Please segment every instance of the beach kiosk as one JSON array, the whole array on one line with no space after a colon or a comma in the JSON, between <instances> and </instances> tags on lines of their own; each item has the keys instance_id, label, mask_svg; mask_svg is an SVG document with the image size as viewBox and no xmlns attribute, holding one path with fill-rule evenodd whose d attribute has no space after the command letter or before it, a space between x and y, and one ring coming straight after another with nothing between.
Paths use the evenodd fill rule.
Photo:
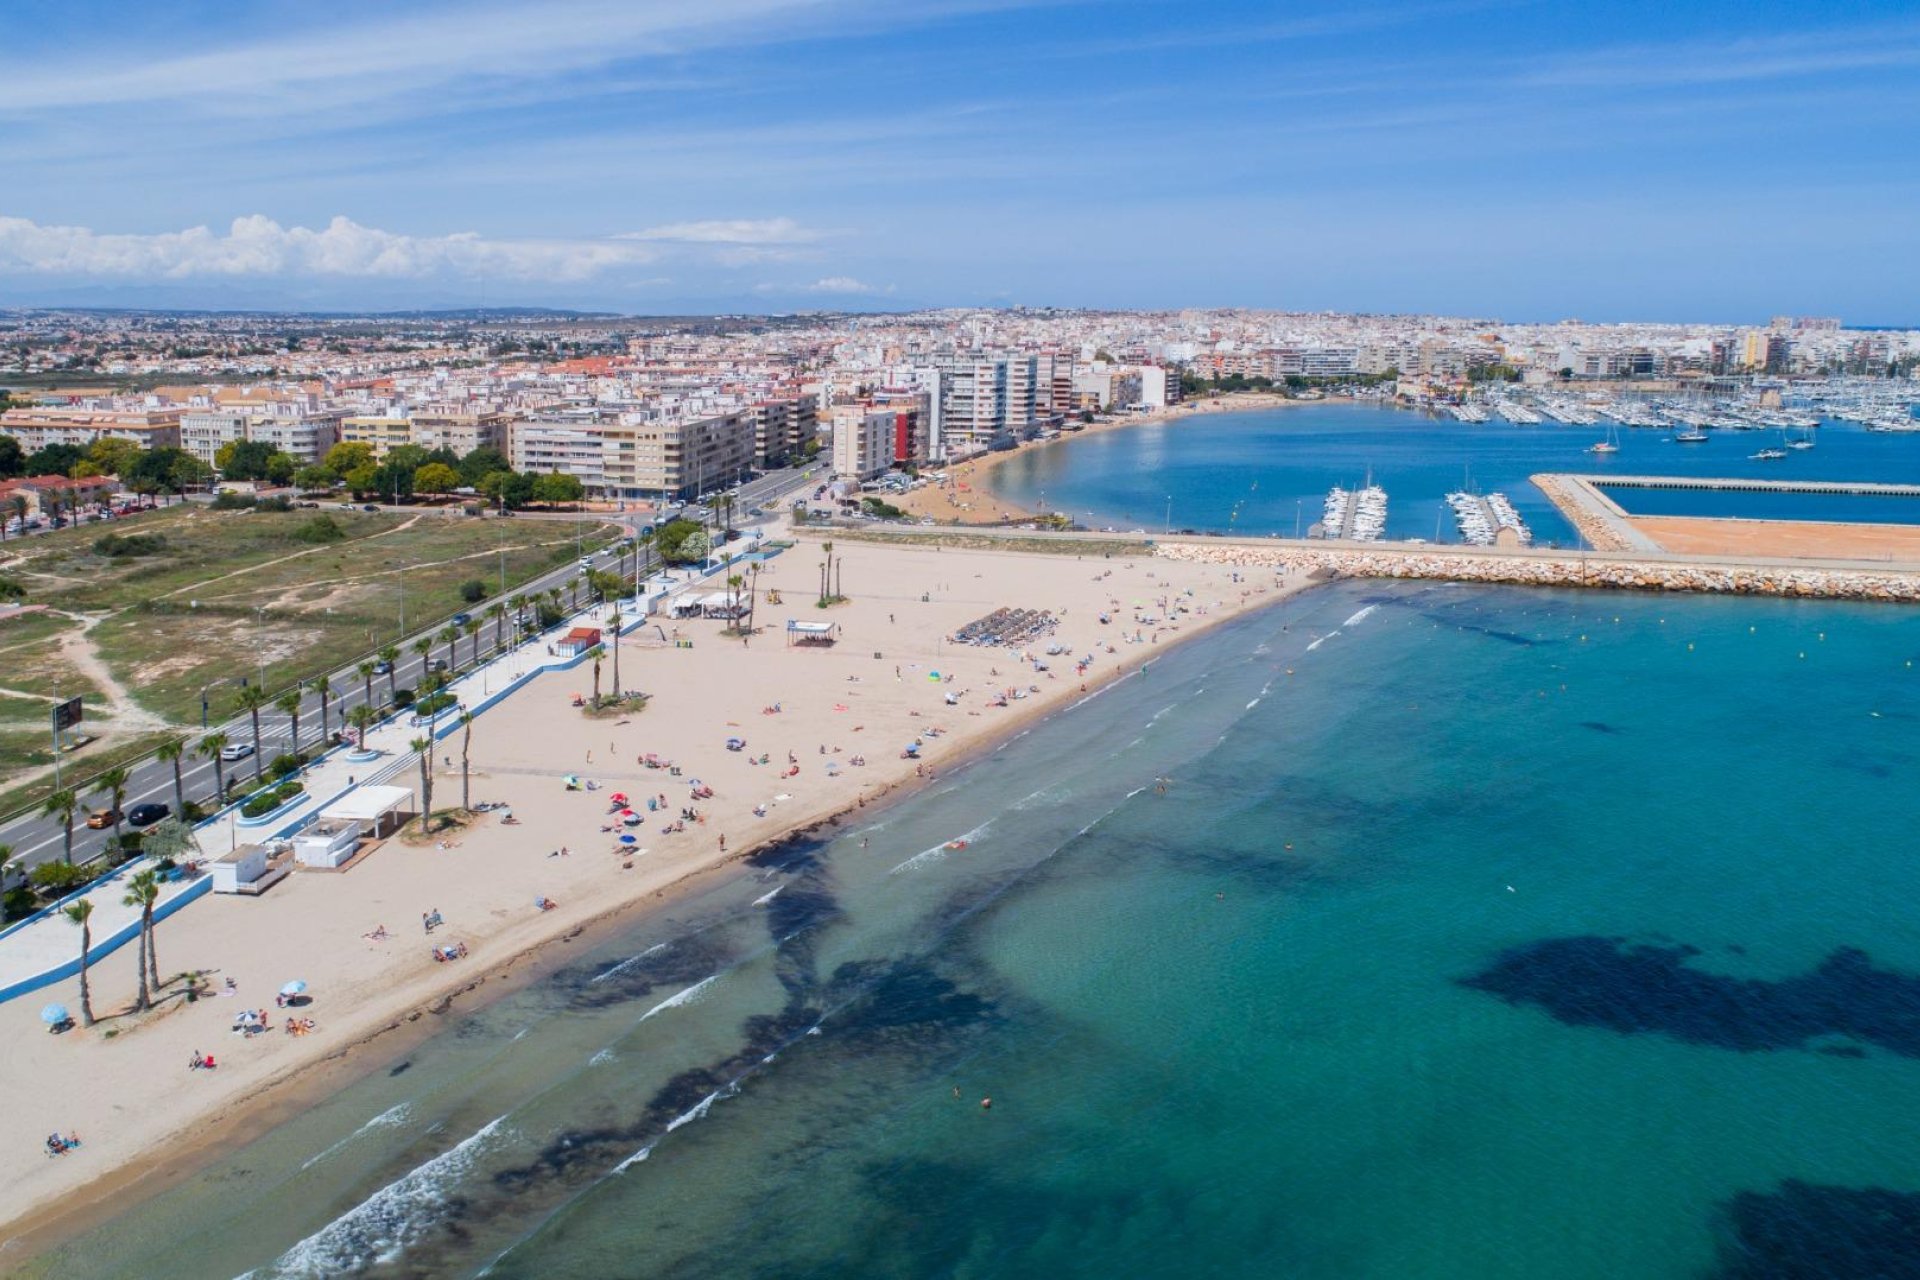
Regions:
<instances>
[{"instance_id":1,"label":"beach kiosk","mask_svg":"<svg viewBox=\"0 0 1920 1280\"><path fill-rule=\"evenodd\" d=\"M284 874L269 876L269 854L266 848L257 844L246 844L208 859L207 866L212 884L212 891L217 893L254 895L263 891Z\"/></svg>"},{"instance_id":2,"label":"beach kiosk","mask_svg":"<svg viewBox=\"0 0 1920 1280\"><path fill-rule=\"evenodd\" d=\"M598 628L584 627L575 627L553 647L560 657L574 657L589 651L601 643L601 632Z\"/></svg>"},{"instance_id":3,"label":"beach kiosk","mask_svg":"<svg viewBox=\"0 0 1920 1280\"><path fill-rule=\"evenodd\" d=\"M413 803L413 791L409 787L385 785L361 785L322 811L317 821L295 838L296 857L306 865L338 867L353 857L361 838L383 839L399 827L402 813L409 811ZM312 849L315 862L303 855L301 841L314 832Z\"/></svg>"},{"instance_id":4,"label":"beach kiosk","mask_svg":"<svg viewBox=\"0 0 1920 1280\"><path fill-rule=\"evenodd\" d=\"M788 618L786 626L787 643L789 647L830 647L837 640L838 624L822 621L803 621Z\"/></svg>"}]
</instances>

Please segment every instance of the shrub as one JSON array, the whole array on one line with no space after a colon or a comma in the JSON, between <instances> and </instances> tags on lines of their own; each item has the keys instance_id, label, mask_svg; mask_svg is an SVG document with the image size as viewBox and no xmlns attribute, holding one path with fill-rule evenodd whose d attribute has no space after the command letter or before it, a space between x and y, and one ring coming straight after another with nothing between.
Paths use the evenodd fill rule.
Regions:
<instances>
[{"instance_id":1,"label":"shrub","mask_svg":"<svg viewBox=\"0 0 1920 1280\"><path fill-rule=\"evenodd\" d=\"M394 691L392 702L396 709L409 707L413 704L415 697L415 691L410 688L401 688Z\"/></svg>"},{"instance_id":2,"label":"shrub","mask_svg":"<svg viewBox=\"0 0 1920 1280\"><path fill-rule=\"evenodd\" d=\"M252 494L223 491L215 496L210 505L211 509L224 511L231 510L254 509L258 503Z\"/></svg>"},{"instance_id":3,"label":"shrub","mask_svg":"<svg viewBox=\"0 0 1920 1280\"><path fill-rule=\"evenodd\" d=\"M485 599L488 593L486 585L482 580L476 578L460 583L459 592L464 602L475 603Z\"/></svg>"},{"instance_id":4,"label":"shrub","mask_svg":"<svg viewBox=\"0 0 1920 1280\"><path fill-rule=\"evenodd\" d=\"M565 614L559 609L548 603L538 604L537 610L539 625L542 630L549 629L558 625L564 620Z\"/></svg>"},{"instance_id":5,"label":"shrub","mask_svg":"<svg viewBox=\"0 0 1920 1280\"><path fill-rule=\"evenodd\" d=\"M451 691L435 693L418 701L413 708L414 714L418 716L430 716L456 705L458 700Z\"/></svg>"},{"instance_id":6,"label":"shrub","mask_svg":"<svg viewBox=\"0 0 1920 1280\"><path fill-rule=\"evenodd\" d=\"M7 578L0 578L0 601L17 601L24 600L26 596L26 590L20 583L15 580Z\"/></svg>"},{"instance_id":7,"label":"shrub","mask_svg":"<svg viewBox=\"0 0 1920 1280\"><path fill-rule=\"evenodd\" d=\"M255 504L256 508L261 511L285 513L294 510L291 499L283 495L258 499Z\"/></svg>"},{"instance_id":8,"label":"shrub","mask_svg":"<svg viewBox=\"0 0 1920 1280\"><path fill-rule=\"evenodd\" d=\"M0 910L9 921L32 914L36 907L36 900L32 890L24 886L20 886L6 892L4 899L0 901Z\"/></svg>"},{"instance_id":9,"label":"shrub","mask_svg":"<svg viewBox=\"0 0 1920 1280\"><path fill-rule=\"evenodd\" d=\"M257 817L272 811L304 792L304 785L296 781L289 781L277 787L262 789L244 802L240 808L243 817Z\"/></svg>"},{"instance_id":10,"label":"shrub","mask_svg":"<svg viewBox=\"0 0 1920 1280\"><path fill-rule=\"evenodd\" d=\"M142 533L124 536L114 533L108 533L95 540L92 547L94 554L109 558L138 557L163 553L167 548L166 540L162 534Z\"/></svg>"},{"instance_id":11,"label":"shrub","mask_svg":"<svg viewBox=\"0 0 1920 1280\"><path fill-rule=\"evenodd\" d=\"M284 753L275 757L269 764L268 771L275 779L283 778L297 771L303 762L303 757L298 755Z\"/></svg>"},{"instance_id":12,"label":"shrub","mask_svg":"<svg viewBox=\"0 0 1920 1280\"><path fill-rule=\"evenodd\" d=\"M322 544L340 541L346 537L346 533L331 515L319 514L304 522L293 531L292 537L300 541L317 544Z\"/></svg>"},{"instance_id":13,"label":"shrub","mask_svg":"<svg viewBox=\"0 0 1920 1280\"><path fill-rule=\"evenodd\" d=\"M869 496L861 500L869 513L879 518L896 520L905 518L907 513L902 509L878 498Z\"/></svg>"},{"instance_id":14,"label":"shrub","mask_svg":"<svg viewBox=\"0 0 1920 1280\"><path fill-rule=\"evenodd\" d=\"M87 883L94 878L94 874L83 867L71 865L64 862L49 861L34 868L29 878L31 884L49 898L58 897Z\"/></svg>"}]
</instances>

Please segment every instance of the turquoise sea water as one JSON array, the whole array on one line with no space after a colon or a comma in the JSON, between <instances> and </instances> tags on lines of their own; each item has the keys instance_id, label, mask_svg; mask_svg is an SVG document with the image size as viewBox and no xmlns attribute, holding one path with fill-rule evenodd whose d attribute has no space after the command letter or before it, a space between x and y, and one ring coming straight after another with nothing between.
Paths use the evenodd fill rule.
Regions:
<instances>
[{"instance_id":1,"label":"turquoise sea water","mask_svg":"<svg viewBox=\"0 0 1920 1280\"><path fill-rule=\"evenodd\" d=\"M1340 584L1226 625L895 807L762 858L750 872L610 941L529 989L466 1017L418 1050L41 1264L57 1276L936 1277L1650 1277L1915 1274L1920 1200L1920 870L1912 846L1911 787L1920 743L1920 613L1775 601Z\"/></svg>"},{"instance_id":2,"label":"turquoise sea water","mask_svg":"<svg viewBox=\"0 0 1920 1280\"><path fill-rule=\"evenodd\" d=\"M1616 429L1620 452L1595 456L1584 451L1606 435L1603 428L1553 425L1467 424L1369 404L1319 404L1258 411L1201 415L1025 448L995 470L994 489L1014 502L1066 512L1090 528L1178 529L1292 536L1320 519L1328 488L1360 485L1369 475L1390 493L1387 537L1459 540L1443 495L1463 487L1507 493L1541 544L1573 545L1576 533L1527 477L1544 472L1920 483L1920 435L1871 433L1856 425L1831 423L1815 432L1816 448L1762 463L1748 455L1783 443L1779 432L1714 431L1706 444L1677 444L1665 431ZM1709 496L1694 509L1663 514L1719 514ZM1767 504L1748 501L1737 514L1770 515Z\"/></svg>"}]
</instances>

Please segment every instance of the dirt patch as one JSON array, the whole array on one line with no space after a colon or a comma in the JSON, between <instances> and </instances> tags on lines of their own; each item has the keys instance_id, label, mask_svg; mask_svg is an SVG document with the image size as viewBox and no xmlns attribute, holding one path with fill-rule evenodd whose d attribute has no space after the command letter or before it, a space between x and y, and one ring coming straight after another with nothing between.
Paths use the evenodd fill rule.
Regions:
<instances>
[{"instance_id":1,"label":"dirt patch","mask_svg":"<svg viewBox=\"0 0 1920 1280\"><path fill-rule=\"evenodd\" d=\"M1920 564L1920 526L1800 521L1717 519L1692 517L1633 517L1627 522L1669 552L1687 554L1821 559Z\"/></svg>"}]
</instances>

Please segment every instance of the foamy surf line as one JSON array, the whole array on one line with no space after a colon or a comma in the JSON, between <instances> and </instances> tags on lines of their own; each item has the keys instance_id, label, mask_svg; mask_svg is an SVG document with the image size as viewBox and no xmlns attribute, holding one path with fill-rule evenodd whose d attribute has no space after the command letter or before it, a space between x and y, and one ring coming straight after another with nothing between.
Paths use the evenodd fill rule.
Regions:
<instances>
[{"instance_id":1,"label":"foamy surf line","mask_svg":"<svg viewBox=\"0 0 1920 1280\"><path fill-rule=\"evenodd\" d=\"M1380 607L1376 604L1369 604L1352 615L1343 623L1343 627L1352 627L1364 620Z\"/></svg>"},{"instance_id":2,"label":"foamy surf line","mask_svg":"<svg viewBox=\"0 0 1920 1280\"><path fill-rule=\"evenodd\" d=\"M668 998L647 1011L639 1020L643 1022L664 1011L686 1005L698 999L700 995L718 981L722 975L716 973Z\"/></svg>"},{"instance_id":3,"label":"foamy surf line","mask_svg":"<svg viewBox=\"0 0 1920 1280\"><path fill-rule=\"evenodd\" d=\"M375 1130L404 1123L410 1113L410 1104L402 1102L370 1119L350 1134L303 1162L299 1169L303 1171L326 1159L358 1138Z\"/></svg>"},{"instance_id":4,"label":"foamy surf line","mask_svg":"<svg viewBox=\"0 0 1920 1280\"><path fill-rule=\"evenodd\" d=\"M1310 652L1318 649L1325 641L1337 636L1342 633L1337 629L1324 636L1318 638L1313 641L1306 647L1306 651Z\"/></svg>"},{"instance_id":5,"label":"foamy surf line","mask_svg":"<svg viewBox=\"0 0 1920 1280\"><path fill-rule=\"evenodd\" d=\"M948 853L964 848L980 839L993 824L991 820L959 836L923 851L892 867L888 874L893 875L944 858Z\"/></svg>"},{"instance_id":6,"label":"foamy surf line","mask_svg":"<svg viewBox=\"0 0 1920 1280\"><path fill-rule=\"evenodd\" d=\"M642 959L665 949L668 944L663 942L651 946L639 953L615 964L591 979L591 983L598 983L611 978Z\"/></svg>"},{"instance_id":7,"label":"foamy surf line","mask_svg":"<svg viewBox=\"0 0 1920 1280\"><path fill-rule=\"evenodd\" d=\"M246 1272L239 1280L322 1280L395 1260L432 1225L446 1206L446 1193L468 1172L491 1139L499 1132L507 1117L501 1115L451 1149L417 1167L295 1245L266 1268Z\"/></svg>"}]
</instances>

